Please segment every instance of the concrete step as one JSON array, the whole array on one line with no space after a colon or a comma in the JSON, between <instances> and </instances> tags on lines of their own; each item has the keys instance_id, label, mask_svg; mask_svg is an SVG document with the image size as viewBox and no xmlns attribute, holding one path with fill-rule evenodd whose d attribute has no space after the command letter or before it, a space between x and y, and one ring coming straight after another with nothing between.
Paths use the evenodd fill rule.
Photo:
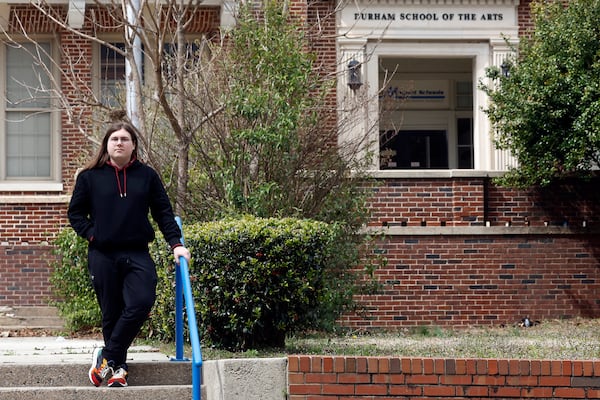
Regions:
<instances>
[{"instance_id":1,"label":"concrete step","mask_svg":"<svg viewBox=\"0 0 600 400\"><path fill-rule=\"evenodd\" d=\"M0 331L6 330L33 329L39 329L62 330L64 327L64 321L60 316L56 307L48 306L0 306Z\"/></svg>"},{"instance_id":2,"label":"concrete step","mask_svg":"<svg viewBox=\"0 0 600 400\"><path fill-rule=\"evenodd\" d=\"M92 386L86 387L70 386L72 387L20 387L0 388L0 400L104 400L108 399L113 400L140 400L144 399L161 400L180 400L192 398L192 385L162 385L160 386L129 386L125 388L113 388L103 387L97 388ZM206 395L202 394L202 399L206 399Z\"/></svg>"},{"instance_id":3,"label":"concrete step","mask_svg":"<svg viewBox=\"0 0 600 400\"><path fill-rule=\"evenodd\" d=\"M91 355L94 348L103 344L100 339L73 339L61 337L0 337L0 400L93 400L97 399L134 400L148 399L157 400L178 400L191 399L192 367L190 361L180 362L170 361L172 356L146 344L136 344L129 349L127 362L130 368L129 386L125 388L94 387L88 380L88 371L91 364ZM202 365L202 400L285 400L287 391L287 358L275 358L207 360Z\"/></svg>"},{"instance_id":4,"label":"concrete step","mask_svg":"<svg viewBox=\"0 0 600 400\"><path fill-rule=\"evenodd\" d=\"M12 306L11 308L15 314L21 317L55 317L60 318L59 312L57 307L51 306Z\"/></svg>"},{"instance_id":5,"label":"concrete step","mask_svg":"<svg viewBox=\"0 0 600 400\"><path fill-rule=\"evenodd\" d=\"M14 365L0 364L0 388L21 387L91 387L88 377L88 371L91 365L91 357L89 364L23 364ZM133 386L191 385L191 362L155 361L151 362L129 362L129 374L128 385Z\"/></svg>"},{"instance_id":6,"label":"concrete step","mask_svg":"<svg viewBox=\"0 0 600 400\"><path fill-rule=\"evenodd\" d=\"M62 320L50 317L36 317L26 318L10 317L0 316L0 330L10 330L33 329L43 329L60 331L64 329L64 325Z\"/></svg>"},{"instance_id":7,"label":"concrete step","mask_svg":"<svg viewBox=\"0 0 600 400\"><path fill-rule=\"evenodd\" d=\"M159 361L143 362L135 361L129 363L129 372L128 387L124 388L95 387L88 381L88 372L90 365L81 363L65 364L0 364L0 400L103 400L107 399L116 400L138 400L142 399L165 400L192 399L191 370L191 363L187 362ZM202 387L202 398L206 400L206 388Z\"/></svg>"}]
</instances>

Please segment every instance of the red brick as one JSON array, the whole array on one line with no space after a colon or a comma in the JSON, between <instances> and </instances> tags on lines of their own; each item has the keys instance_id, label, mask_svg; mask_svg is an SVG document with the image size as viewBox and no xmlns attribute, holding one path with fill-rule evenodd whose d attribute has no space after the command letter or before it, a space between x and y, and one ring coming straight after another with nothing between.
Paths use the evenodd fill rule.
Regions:
<instances>
[{"instance_id":1,"label":"red brick","mask_svg":"<svg viewBox=\"0 0 600 400\"><path fill-rule=\"evenodd\" d=\"M474 397L482 397L487 398L490 394L489 387L483 386L475 386L461 385L456 388L456 396L473 398Z\"/></svg>"},{"instance_id":2,"label":"red brick","mask_svg":"<svg viewBox=\"0 0 600 400\"><path fill-rule=\"evenodd\" d=\"M532 360L530 366L530 373L533 375L541 375L541 362L538 360Z\"/></svg>"},{"instance_id":3,"label":"red brick","mask_svg":"<svg viewBox=\"0 0 600 400\"><path fill-rule=\"evenodd\" d=\"M593 376L594 372L594 365L592 361L584 361L582 362L583 372L583 376Z\"/></svg>"},{"instance_id":4,"label":"red brick","mask_svg":"<svg viewBox=\"0 0 600 400\"><path fill-rule=\"evenodd\" d=\"M548 387L530 387L522 389L522 397L527 398L535 398L546 399L553 398L553 389Z\"/></svg>"},{"instance_id":5,"label":"red brick","mask_svg":"<svg viewBox=\"0 0 600 400\"><path fill-rule=\"evenodd\" d=\"M351 395L355 394L355 385L338 385L324 384L321 388L321 394L338 395Z\"/></svg>"},{"instance_id":6,"label":"red brick","mask_svg":"<svg viewBox=\"0 0 600 400\"><path fill-rule=\"evenodd\" d=\"M390 362L389 358L384 357L380 357L378 360L378 371L381 373L389 373L390 371Z\"/></svg>"},{"instance_id":7,"label":"red brick","mask_svg":"<svg viewBox=\"0 0 600 400\"><path fill-rule=\"evenodd\" d=\"M295 372L299 371L299 357L294 355L290 355L292 356L288 356L288 371L291 372Z\"/></svg>"},{"instance_id":8,"label":"red brick","mask_svg":"<svg viewBox=\"0 0 600 400\"><path fill-rule=\"evenodd\" d=\"M554 396L557 398L576 399L581 398L586 398L585 389L575 388L556 388L554 391Z\"/></svg>"},{"instance_id":9,"label":"red brick","mask_svg":"<svg viewBox=\"0 0 600 400\"><path fill-rule=\"evenodd\" d=\"M541 375L551 375L551 361L547 360L543 360L541 363Z\"/></svg>"},{"instance_id":10,"label":"red brick","mask_svg":"<svg viewBox=\"0 0 600 400\"><path fill-rule=\"evenodd\" d=\"M317 384L310 385L304 384L300 384L302 385L288 385L289 393L292 395L315 394L320 394L322 389L321 385Z\"/></svg>"},{"instance_id":11,"label":"red brick","mask_svg":"<svg viewBox=\"0 0 600 400\"><path fill-rule=\"evenodd\" d=\"M329 373L334 372L333 363L333 358L331 357L327 357L327 356L322 358L322 371L326 373Z\"/></svg>"},{"instance_id":12,"label":"red brick","mask_svg":"<svg viewBox=\"0 0 600 400\"><path fill-rule=\"evenodd\" d=\"M521 376L507 376L506 379L506 385L511 386L537 386L539 382L538 381L538 377L536 376L527 376L523 375Z\"/></svg>"},{"instance_id":13,"label":"red brick","mask_svg":"<svg viewBox=\"0 0 600 400\"><path fill-rule=\"evenodd\" d=\"M473 383L472 376L470 375L443 375L439 377L440 381L440 384L447 385L456 385L465 386L472 385Z\"/></svg>"},{"instance_id":14,"label":"red brick","mask_svg":"<svg viewBox=\"0 0 600 400\"><path fill-rule=\"evenodd\" d=\"M407 375L406 378L406 384L410 385L437 384L440 378L436 375Z\"/></svg>"},{"instance_id":15,"label":"red brick","mask_svg":"<svg viewBox=\"0 0 600 400\"><path fill-rule=\"evenodd\" d=\"M541 386L562 387L566 387L570 386L571 382L571 377L569 376L543 376L539 378L539 385Z\"/></svg>"},{"instance_id":16,"label":"red brick","mask_svg":"<svg viewBox=\"0 0 600 400\"><path fill-rule=\"evenodd\" d=\"M340 374L340 375L333 373L324 373L316 371L318 372L313 372L305 374L305 381L307 384L322 383L333 383L337 382L338 376L348 376L355 377L358 375L352 374ZM345 378L348 379L350 378Z\"/></svg>"},{"instance_id":17,"label":"red brick","mask_svg":"<svg viewBox=\"0 0 600 400\"><path fill-rule=\"evenodd\" d=\"M456 391L455 387L449 386L438 385L434 386L423 386L423 395L431 397L453 397L456 395Z\"/></svg>"},{"instance_id":18,"label":"red brick","mask_svg":"<svg viewBox=\"0 0 600 400\"><path fill-rule=\"evenodd\" d=\"M371 384L369 385L356 385L354 389L356 395L363 395L379 396L387 394L388 390L388 385L377 385Z\"/></svg>"},{"instance_id":19,"label":"red brick","mask_svg":"<svg viewBox=\"0 0 600 400\"><path fill-rule=\"evenodd\" d=\"M299 371L302 372L310 372L311 370L311 357L309 356L300 356L299 361Z\"/></svg>"},{"instance_id":20,"label":"red brick","mask_svg":"<svg viewBox=\"0 0 600 400\"><path fill-rule=\"evenodd\" d=\"M296 373L288 370L288 380L289 384L301 384L305 383L304 378L304 374L302 373Z\"/></svg>"},{"instance_id":21,"label":"red brick","mask_svg":"<svg viewBox=\"0 0 600 400\"><path fill-rule=\"evenodd\" d=\"M426 374L433 374L435 371L433 359L427 358L422 360L423 364L422 363L423 369L423 373Z\"/></svg>"},{"instance_id":22,"label":"red brick","mask_svg":"<svg viewBox=\"0 0 600 400\"><path fill-rule=\"evenodd\" d=\"M360 384L371 383L371 377L369 374L349 373L336 374L335 376L337 379L330 380L328 383L334 383L336 382L340 384Z\"/></svg>"},{"instance_id":23,"label":"red brick","mask_svg":"<svg viewBox=\"0 0 600 400\"><path fill-rule=\"evenodd\" d=\"M499 360L498 363L498 371L500 375L508 375L509 373L509 360Z\"/></svg>"},{"instance_id":24,"label":"red brick","mask_svg":"<svg viewBox=\"0 0 600 400\"><path fill-rule=\"evenodd\" d=\"M321 373L323 371L322 366L322 358L320 357L311 357L310 360L310 367L311 372L317 373Z\"/></svg>"},{"instance_id":25,"label":"red brick","mask_svg":"<svg viewBox=\"0 0 600 400\"><path fill-rule=\"evenodd\" d=\"M505 387L499 386L501 387L491 387L490 390L490 397L495 397L520 398L521 394L521 390L519 388L509 387Z\"/></svg>"},{"instance_id":26,"label":"red brick","mask_svg":"<svg viewBox=\"0 0 600 400\"><path fill-rule=\"evenodd\" d=\"M422 386L397 385L390 386L389 395L396 396L421 396L423 393Z\"/></svg>"},{"instance_id":27,"label":"red brick","mask_svg":"<svg viewBox=\"0 0 600 400\"><path fill-rule=\"evenodd\" d=\"M489 386L504 385L506 382L506 376L496 375L497 376L477 375L473 377L473 385L480 385Z\"/></svg>"}]
</instances>

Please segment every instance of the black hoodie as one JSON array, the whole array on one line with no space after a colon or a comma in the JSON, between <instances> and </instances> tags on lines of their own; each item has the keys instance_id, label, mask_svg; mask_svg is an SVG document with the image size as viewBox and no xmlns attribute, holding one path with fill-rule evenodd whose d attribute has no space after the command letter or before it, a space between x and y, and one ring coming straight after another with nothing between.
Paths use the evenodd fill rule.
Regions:
<instances>
[{"instance_id":1,"label":"black hoodie","mask_svg":"<svg viewBox=\"0 0 600 400\"><path fill-rule=\"evenodd\" d=\"M168 197L158 174L150 167L135 159L121 170L109 163L100 167L83 171L78 175L68 210L69 221L77 234L87 239L91 245L104 250L122 250L145 249L156 237L148 217L149 211L157 224L165 239L172 248L180 244L181 232L174 218L174 214Z\"/></svg>"}]
</instances>

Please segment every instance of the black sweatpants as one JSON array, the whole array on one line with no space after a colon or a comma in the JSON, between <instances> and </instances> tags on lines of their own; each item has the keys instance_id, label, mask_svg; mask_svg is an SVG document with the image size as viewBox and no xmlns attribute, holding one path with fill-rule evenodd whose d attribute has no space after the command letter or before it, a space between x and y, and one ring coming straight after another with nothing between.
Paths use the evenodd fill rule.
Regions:
<instances>
[{"instance_id":1,"label":"black sweatpants","mask_svg":"<svg viewBox=\"0 0 600 400\"><path fill-rule=\"evenodd\" d=\"M102 313L102 329L105 346L103 350L103 358L114 361L115 365L119 366L126 362L127 351L147 318L153 306L156 296L157 275L155 265L147 250L125 251L108 252L89 247L88 252L88 266L92 282Z\"/></svg>"}]
</instances>

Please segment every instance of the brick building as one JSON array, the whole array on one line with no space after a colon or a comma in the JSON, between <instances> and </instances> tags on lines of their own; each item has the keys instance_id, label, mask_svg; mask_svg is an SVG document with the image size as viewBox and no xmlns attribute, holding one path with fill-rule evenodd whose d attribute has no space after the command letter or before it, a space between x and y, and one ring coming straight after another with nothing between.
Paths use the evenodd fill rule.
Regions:
<instances>
[{"instance_id":1,"label":"brick building","mask_svg":"<svg viewBox=\"0 0 600 400\"><path fill-rule=\"evenodd\" d=\"M570 182L548 188L517 191L495 186L492 180L515 162L507 153L495 149L490 137L490 124L482 110L488 99L476 88L487 67L501 65L514 56L508 43L516 43L530 24L528 0L414 1L410 0L341 2L294 2L294 11L322 33L312 44L324 63L339 74L336 98L341 106L358 98L370 99L350 116L351 123L339 132L340 142L370 134L366 152L377 154L370 171L379 182L372 199L373 216L369 229L387 233L378 250L389 262L375 273L382 285L381 293L360 297L365 312L345 316L346 325L366 329L424 325L510 324L527 315L535 319L600 315L597 293L600 255L598 181ZM38 82L26 51L4 43L0 49L1 80L6 95L1 103L5 121L0 131L0 305L43 305L51 295L48 283L51 242L58 230L67 224L66 207L86 142L79 125L91 111L81 106L75 119L42 99L34 101L16 87L18 82ZM58 26L29 3L0 2L0 22L6 31L18 33L20 24L59 62L53 67L67 99L75 89L67 77L75 78L98 91L114 83L114 78L102 73L108 64L121 62L92 40L86 40ZM192 33L211 34L232 23L234 3L211 0L200 4ZM52 2L58 13L73 29L88 30L89 17L102 22L106 11L82 0ZM117 40L118 28L105 24L105 30L91 33Z\"/></svg>"}]
</instances>

